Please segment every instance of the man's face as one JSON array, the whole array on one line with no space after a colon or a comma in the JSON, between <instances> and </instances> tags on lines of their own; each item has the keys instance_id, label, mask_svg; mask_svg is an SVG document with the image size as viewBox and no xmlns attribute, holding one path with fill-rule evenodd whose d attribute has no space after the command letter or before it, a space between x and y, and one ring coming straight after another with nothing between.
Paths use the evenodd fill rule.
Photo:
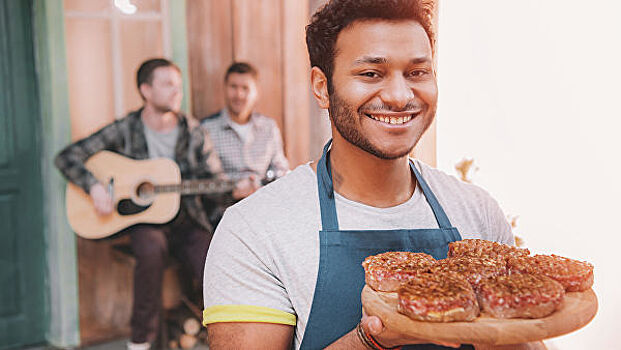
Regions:
<instances>
[{"instance_id":1,"label":"man's face","mask_svg":"<svg viewBox=\"0 0 621 350\"><path fill-rule=\"evenodd\" d=\"M230 73L225 82L225 90L226 106L233 116L243 116L249 114L253 109L258 97L256 82L252 75L248 73L241 74L239 73Z\"/></svg>"},{"instance_id":2,"label":"man's face","mask_svg":"<svg viewBox=\"0 0 621 350\"><path fill-rule=\"evenodd\" d=\"M331 119L340 136L361 149L383 159L394 159L408 155L423 134L432 122L436 111L437 87L432 65L432 52L429 39L421 25L414 21L376 21L356 21L340 33L337 39L332 80L333 90L329 97L329 110Z\"/></svg>"},{"instance_id":3,"label":"man's face","mask_svg":"<svg viewBox=\"0 0 621 350\"><path fill-rule=\"evenodd\" d=\"M173 67L170 66L166 67L159 67L154 70L151 84L144 84L140 87L146 102L150 104L157 110L163 112L178 112L180 109L183 95L182 80L180 73Z\"/></svg>"}]
</instances>

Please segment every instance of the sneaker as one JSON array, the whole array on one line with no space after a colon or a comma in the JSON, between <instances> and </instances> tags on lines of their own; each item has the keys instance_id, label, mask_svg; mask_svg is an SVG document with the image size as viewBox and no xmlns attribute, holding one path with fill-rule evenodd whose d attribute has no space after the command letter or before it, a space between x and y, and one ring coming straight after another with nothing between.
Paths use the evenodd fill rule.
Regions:
<instances>
[{"instance_id":1,"label":"sneaker","mask_svg":"<svg viewBox=\"0 0 621 350\"><path fill-rule=\"evenodd\" d=\"M151 348L151 344L147 342L142 343L138 343L128 342L127 345L127 350L148 350Z\"/></svg>"}]
</instances>

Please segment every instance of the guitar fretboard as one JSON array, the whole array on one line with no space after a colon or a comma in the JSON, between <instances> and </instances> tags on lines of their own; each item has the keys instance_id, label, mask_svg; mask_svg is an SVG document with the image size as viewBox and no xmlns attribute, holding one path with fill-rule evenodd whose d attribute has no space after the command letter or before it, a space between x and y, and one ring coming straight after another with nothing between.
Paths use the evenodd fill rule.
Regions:
<instances>
[{"instance_id":1,"label":"guitar fretboard","mask_svg":"<svg viewBox=\"0 0 621 350\"><path fill-rule=\"evenodd\" d=\"M205 194L224 193L233 189L234 185L231 181L203 180L186 180L179 184L172 184L156 185L153 191L157 194L162 193L168 193L172 192L179 193L182 195L201 194Z\"/></svg>"}]
</instances>

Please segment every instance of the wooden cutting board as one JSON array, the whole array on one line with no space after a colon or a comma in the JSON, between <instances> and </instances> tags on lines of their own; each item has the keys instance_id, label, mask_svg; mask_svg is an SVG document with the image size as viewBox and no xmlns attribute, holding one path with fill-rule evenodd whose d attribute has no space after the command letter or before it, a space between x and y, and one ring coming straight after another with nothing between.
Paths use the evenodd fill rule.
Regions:
<instances>
[{"instance_id":1,"label":"wooden cutting board","mask_svg":"<svg viewBox=\"0 0 621 350\"><path fill-rule=\"evenodd\" d=\"M582 292L573 292L567 293L560 309L545 318L535 319L497 319L489 317L483 314L471 322L453 322L441 323L416 321L397 312L397 293L391 293L377 292L365 285L361 295L362 304L367 315L378 316L388 328L399 329L405 334L414 338L451 343L497 345L516 344L543 340L572 332L588 324L596 314L598 306L597 298L592 289Z\"/></svg>"}]
</instances>

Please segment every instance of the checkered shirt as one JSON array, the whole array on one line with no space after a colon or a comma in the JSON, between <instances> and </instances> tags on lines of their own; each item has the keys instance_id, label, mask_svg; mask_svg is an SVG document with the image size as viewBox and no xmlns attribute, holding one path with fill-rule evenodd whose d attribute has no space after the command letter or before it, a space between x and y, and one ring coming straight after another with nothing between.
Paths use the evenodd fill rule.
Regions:
<instances>
[{"instance_id":1,"label":"checkered shirt","mask_svg":"<svg viewBox=\"0 0 621 350\"><path fill-rule=\"evenodd\" d=\"M140 160L149 158L147 144L144 132L144 125L141 118L142 109L130 113L125 117L107 125L90 136L80 140L66 147L55 157L55 165L68 180L82 188L85 192L89 193L91 186L98 182L92 173L85 168L84 163L89 157L98 152L104 150L112 151L131 158ZM224 178L220 161L214 151L213 145L205 130L200 127L197 121L179 114L179 135L175 148L175 160L180 169L182 179ZM188 214L195 222L208 231L214 230L209 221L209 212L205 210L205 206L200 196L183 196L181 211Z\"/></svg>"},{"instance_id":2,"label":"checkered shirt","mask_svg":"<svg viewBox=\"0 0 621 350\"><path fill-rule=\"evenodd\" d=\"M284 154L281 134L274 120L266 116L254 112L250 118L251 128L244 141L231 126L232 121L227 110L223 109L219 112L205 118L201 123L202 127L207 131L221 162L226 177L230 179L239 180L254 174L261 178L276 178L284 175L289 169L288 161ZM214 226L218 223L226 208L236 202L230 193L226 196L221 196L218 200L211 202L210 206L214 208L210 215L211 221Z\"/></svg>"},{"instance_id":3,"label":"checkered shirt","mask_svg":"<svg viewBox=\"0 0 621 350\"><path fill-rule=\"evenodd\" d=\"M289 169L288 162L284 154L281 134L274 120L266 116L254 112L250 117L251 129L244 141L231 126L233 122L225 108L218 113L205 118L201 124L208 132L223 166L224 171L228 178L235 179L242 179L253 173L262 179L272 173L276 177L284 175Z\"/></svg>"}]
</instances>

